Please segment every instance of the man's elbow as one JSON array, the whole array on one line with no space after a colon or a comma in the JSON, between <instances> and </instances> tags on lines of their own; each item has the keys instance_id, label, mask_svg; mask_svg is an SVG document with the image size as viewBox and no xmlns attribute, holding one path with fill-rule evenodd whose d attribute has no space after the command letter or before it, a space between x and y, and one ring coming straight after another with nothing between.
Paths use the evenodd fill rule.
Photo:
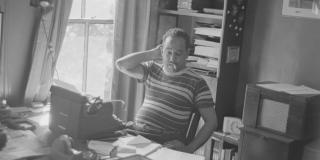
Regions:
<instances>
[{"instance_id":1,"label":"man's elbow","mask_svg":"<svg viewBox=\"0 0 320 160\"><path fill-rule=\"evenodd\" d=\"M124 63L121 59L117 59L119 60L116 60L115 65L118 70L123 72L125 69Z\"/></svg>"},{"instance_id":2,"label":"man's elbow","mask_svg":"<svg viewBox=\"0 0 320 160\"><path fill-rule=\"evenodd\" d=\"M217 120L214 120L212 123L212 130L215 131L218 129L218 124Z\"/></svg>"}]
</instances>

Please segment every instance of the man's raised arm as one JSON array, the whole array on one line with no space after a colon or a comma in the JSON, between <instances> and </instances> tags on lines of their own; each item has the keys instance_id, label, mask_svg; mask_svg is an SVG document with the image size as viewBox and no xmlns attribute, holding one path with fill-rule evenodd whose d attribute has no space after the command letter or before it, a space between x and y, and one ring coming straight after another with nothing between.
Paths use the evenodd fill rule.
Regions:
<instances>
[{"instance_id":1,"label":"man's raised arm","mask_svg":"<svg viewBox=\"0 0 320 160\"><path fill-rule=\"evenodd\" d=\"M118 69L119 70L124 73L131 77L138 79L142 79L144 75L144 71L142 66L141 63L148 61L161 59L161 51L160 46L157 46L157 47L150 50L139 52L133 53L128 55L121 58L116 61L116 66Z\"/></svg>"}]
</instances>

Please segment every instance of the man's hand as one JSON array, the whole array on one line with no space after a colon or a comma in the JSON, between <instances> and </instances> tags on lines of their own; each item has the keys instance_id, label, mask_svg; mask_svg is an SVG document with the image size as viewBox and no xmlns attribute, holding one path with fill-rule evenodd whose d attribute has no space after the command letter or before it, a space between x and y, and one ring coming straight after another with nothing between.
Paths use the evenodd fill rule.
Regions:
<instances>
[{"instance_id":1,"label":"man's hand","mask_svg":"<svg viewBox=\"0 0 320 160\"><path fill-rule=\"evenodd\" d=\"M190 153L192 152L185 144L178 140L171 140L173 141L169 141L165 143L164 142L164 147L165 147L179 151Z\"/></svg>"},{"instance_id":2,"label":"man's hand","mask_svg":"<svg viewBox=\"0 0 320 160\"><path fill-rule=\"evenodd\" d=\"M156 61L162 61L162 45L161 44L155 47L156 48L151 49L152 52L151 53L153 54L153 58L152 59Z\"/></svg>"}]
</instances>

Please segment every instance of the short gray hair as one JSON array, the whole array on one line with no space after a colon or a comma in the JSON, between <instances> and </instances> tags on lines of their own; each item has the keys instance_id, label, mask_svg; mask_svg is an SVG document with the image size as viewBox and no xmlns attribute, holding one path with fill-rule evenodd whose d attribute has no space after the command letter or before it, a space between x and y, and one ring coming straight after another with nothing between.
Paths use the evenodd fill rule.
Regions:
<instances>
[{"instance_id":1,"label":"short gray hair","mask_svg":"<svg viewBox=\"0 0 320 160\"><path fill-rule=\"evenodd\" d=\"M186 48L188 49L190 46L190 38L188 34L189 33L186 33L183 29L179 28L173 28L169 29L163 36L162 39L162 43L167 39L165 38L172 37L179 37L184 39L185 40Z\"/></svg>"}]
</instances>

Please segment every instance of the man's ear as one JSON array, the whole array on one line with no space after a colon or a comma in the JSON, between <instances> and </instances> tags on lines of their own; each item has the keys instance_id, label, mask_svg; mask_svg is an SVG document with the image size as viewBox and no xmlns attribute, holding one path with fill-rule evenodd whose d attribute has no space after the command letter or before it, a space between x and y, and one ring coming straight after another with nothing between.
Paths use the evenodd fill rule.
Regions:
<instances>
[{"instance_id":1,"label":"man's ear","mask_svg":"<svg viewBox=\"0 0 320 160\"><path fill-rule=\"evenodd\" d=\"M159 48L161 53L162 56L164 52L163 51L163 45L161 44L159 44Z\"/></svg>"}]
</instances>

